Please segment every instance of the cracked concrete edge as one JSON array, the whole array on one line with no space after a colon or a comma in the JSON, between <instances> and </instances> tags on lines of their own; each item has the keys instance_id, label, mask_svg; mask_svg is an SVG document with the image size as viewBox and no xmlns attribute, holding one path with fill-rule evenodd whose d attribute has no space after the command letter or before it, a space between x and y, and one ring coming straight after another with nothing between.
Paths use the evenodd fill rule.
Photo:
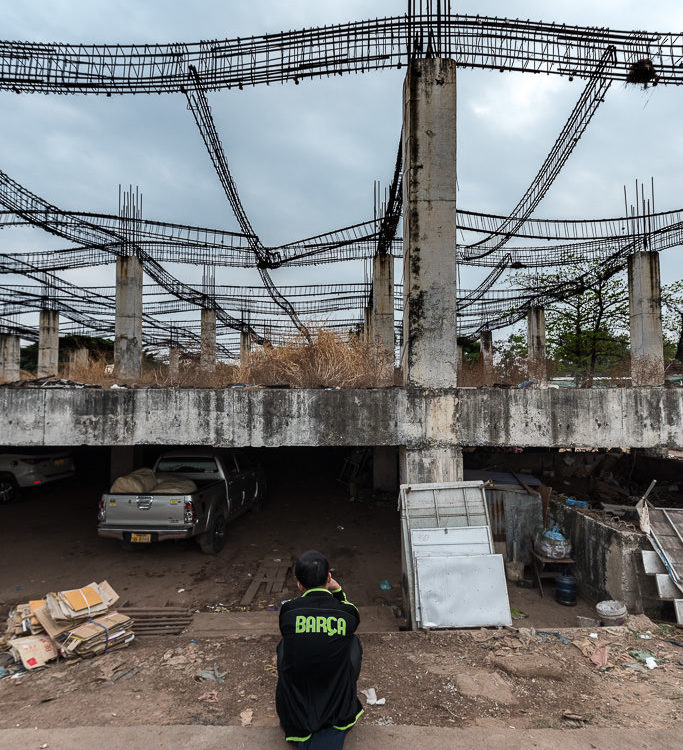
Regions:
<instances>
[{"instance_id":1,"label":"cracked concrete edge","mask_svg":"<svg viewBox=\"0 0 683 750\"><path fill-rule=\"evenodd\" d=\"M461 750L497 750L501 747L519 747L552 750L561 747L565 750L632 750L665 746L669 750L683 750L683 736L679 729L601 728L517 730L511 728L481 727L460 729L419 726L383 726L361 725L350 732L345 746L346 750L386 747L396 750L442 750L453 746ZM280 729L275 727L257 727L182 725L142 725L125 727L86 726L70 728L21 728L0 730L0 749L20 748L32 750L45 746L52 750L89 750L96 746L118 747L130 750L169 750L186 747L196 750L253 750L287 748L292 746L285 743Z\"/></svg>"}]
</instances>

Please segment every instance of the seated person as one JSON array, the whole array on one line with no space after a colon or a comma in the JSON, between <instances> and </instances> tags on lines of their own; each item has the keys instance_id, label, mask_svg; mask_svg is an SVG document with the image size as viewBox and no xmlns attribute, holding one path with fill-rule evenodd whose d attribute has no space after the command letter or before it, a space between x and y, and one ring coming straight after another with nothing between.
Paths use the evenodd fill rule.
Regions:
<instances>
[{"instance_id":1,"label":"seated person","mask_svg":"<svg viewBox=\"0 0 683 750\"><path fill-rule=\"evenodd\" d=\"M301 596L282 604L279 621L282 638L277 648L278 682L276 692L276 708L287 740L309 750L338 750L343 747L347 730L353 726L363 712L355 689L361 666L362 647L355 633L360 620L357 608L348 601L340 585L332 577L327 559L319 552L311 550L301 554L295 565L295 575Z\"/></svg>"}]
</instances>

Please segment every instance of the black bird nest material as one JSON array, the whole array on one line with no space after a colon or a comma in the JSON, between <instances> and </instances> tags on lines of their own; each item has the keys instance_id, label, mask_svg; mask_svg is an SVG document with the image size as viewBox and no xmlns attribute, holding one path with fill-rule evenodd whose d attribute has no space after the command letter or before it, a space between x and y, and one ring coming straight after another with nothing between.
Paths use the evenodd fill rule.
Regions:
<instances>
[{"instance_id":1,"label":"black bird nest material","mask_svg":"<svg viewBox=\"0 0 683 750\"><path fill-rule=\"evenodd\" d=\"M633 63L630 68L626 79L627 83L636 84L643 84L646 89L649 82L652 82L653 86L657 84L658 76L654 65L651 59L647 58L643 58Z\"/></svg>"}]
</instances>

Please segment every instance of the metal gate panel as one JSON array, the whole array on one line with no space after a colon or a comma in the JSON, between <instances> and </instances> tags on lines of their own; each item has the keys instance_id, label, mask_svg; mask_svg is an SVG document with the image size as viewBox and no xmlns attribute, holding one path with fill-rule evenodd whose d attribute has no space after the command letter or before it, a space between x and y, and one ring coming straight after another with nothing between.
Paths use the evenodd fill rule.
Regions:
<instances>
[{"instance_id":1,"label":"metal gate panel","mask_svg":"<svg viewBox=\"0 0 683 750\"><path fill-rule=\"evenodd\" d=\"M472 556L445 555L443 556L415 557L416 609L417 628L451 628L511 625L511 617L502 555L476 555Z\"/></svg>"},{"instance_id":2,"label":"metal gate panel","mask_svg":"<svg viewBox=\"0 0 683 750\"><path fill-rule=\"evenodd\" d=\"M465 555L486 555L494 552L493 545L489 528L485 526L474 527L427 529L411 529L411 544L414 556Z\"/></svg>"}]
</instances>

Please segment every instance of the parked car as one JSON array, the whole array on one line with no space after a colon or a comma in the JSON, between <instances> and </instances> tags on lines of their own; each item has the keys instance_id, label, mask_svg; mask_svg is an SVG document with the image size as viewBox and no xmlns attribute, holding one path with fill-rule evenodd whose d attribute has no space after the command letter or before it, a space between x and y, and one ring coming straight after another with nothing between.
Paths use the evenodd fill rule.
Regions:
<instances>
[{"instance_id":1,"label":"parked car","mask_svg":"<svg viewBox=\"0 0 683 750\"><path fill-rule=\"evenodd\" d=\"M121 539L126 546L139 546L171 539L196 538L203 552L214 554L220 552L225 543L227 523L249 509L258 509L262 504L266 490L266 481L261 465L251 463L241 452L209 450L169 451L158 458L153 469L156 486L148 492L130 494L118 492L104 494L100 500L98 532L99 536ZM164 489L168 481L189 480L196 485L196 491L186 492Z\"/></svg>"},{"instance_id":2,"label":"parked car","mask_svg":"<svg viewBox=\"0 0 683 750\"><path fill-rule=\"evenodd\" d=\"M75 469L71 452L62 450L49 452L27 451L12 451L0 453L0 503L10 503L18 497L20 488L37 487L46 483L69 477L74 475Z\"/></svg>"}]
</instances>

